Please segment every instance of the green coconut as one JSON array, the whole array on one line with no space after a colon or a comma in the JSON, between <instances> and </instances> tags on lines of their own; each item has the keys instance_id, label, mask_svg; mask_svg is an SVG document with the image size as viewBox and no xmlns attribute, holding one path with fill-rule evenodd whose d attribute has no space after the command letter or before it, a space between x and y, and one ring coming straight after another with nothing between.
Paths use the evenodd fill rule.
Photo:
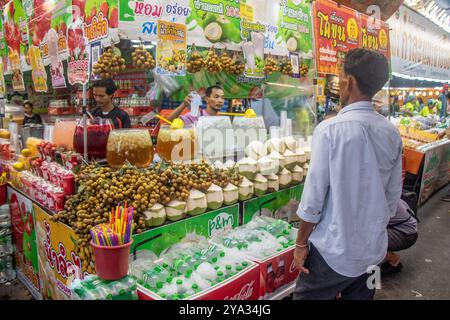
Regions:
<instances>
[{"instance_id":1,"label":"green coconut","mask_svg":"<svg viewBox=\"0 0 450 320\"><path fill-rule=\"evenodd\" d=\"M206 195L200 191L196 189L192 189L190 192L187 202L187 214L193 216L198 215L204 213L207 209L207 204Z\"/></svg>"},{"instance_id":2,"label":"green coconut","mask_svg":"<svg viewBox=\"0 0 450 320\"><path fill-rule=\"evenodd\" d=\"M207 204L208 208L213 210L217 209L221 207L223 203L224 197L222 189L218 186L214 184L212 184L209 188L206 193Z\"/></svg>"},{"instance_id":3,"label":"green coconut","mask_svg":"<svg viewBox=\"0 0 450 320\"><path fill-rule=\"evenodd\" d=\"M147 227L153 227L163 225L166 220L166 214L164 206L158 203L154 205L149 209L144 212L145 219L145 223Z\"/></svg>"},{"instance_id":4,"label":"green coconut","mask_svg":"<svg viewBox=\"0 0 450 320\"><path fill-rule=\"evenodd\" d=\"M239 198L239 188L234 185L230 183L223 189L224 200L224 204L227 205L232 205L238 202Z\"/></svg>"},{"instance_id":5,"label":"green coconut","mask_svg":"<svg viewBox=\"0 0 450 320\"><path fill-rule=\"evenodd\" d=\"M166 209L167 220L172 221L177 221L182 219L185 218L186 214L186 202L182 201L174 200L167 204Z\"/></svg>"},{"instance_id":6,"label":"green coconut","mask_svg":"<svg viewBox=\"0 0 450 320\"><path fill-rule=\"evenodd\" d=\"M256 196L260 196L264 195L267 191L268 187L268 179L266 179L263 175L258 173L255 178L254 183L254 192Z\"/></svg>"},{"instance_id":7,"label":"green coconut","mask_svg":"<svg viewBox=\"0 0 450 320\"><path fill-rule=\"evenodd\" d=\"M229 19L226 17L221 15L217 17L217 23L221 26L222 32L222 36L221 40L223 41L227 41L227 40L232 42L239 43L242 41L240 33L240 28L234 23Z\"/></svg>"},{"instance_id":8,"label":"green coconut","mask_svg":"<svg viewBox=\"0 0 450 320\"><path fill-rule=\"evenodd\" d=\"M254 185L251 181L244 177L242 181L239 185L239 199L240 201L244 201L249 199L252 198L252 197L254 193Z\"/></svg>"}]
</instances>

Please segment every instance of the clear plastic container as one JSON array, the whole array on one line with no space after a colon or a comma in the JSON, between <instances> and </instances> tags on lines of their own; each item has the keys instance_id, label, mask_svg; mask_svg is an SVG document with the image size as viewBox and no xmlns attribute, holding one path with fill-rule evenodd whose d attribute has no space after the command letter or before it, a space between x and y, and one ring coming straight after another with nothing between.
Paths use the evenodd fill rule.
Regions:
<instances>
[{"instance_id":1,"label":"clear plastic container","mask_svg":"<svg viewBox=\"0 0 450 320\"><path fill-rule=\"evenodd\" d=\"M179 129L173 129L168 125L162 125L157 138L157 151L159 156L166 161L176 161L174 162L193 160L197 152L196 132L194 128L189 125Z\"/></svg>"},{"instance_id":2,"label":"clear plastic container","mask_svg":"<svg viewBox=\"0 0 450 320\"><path fill-rule=\"evenodd\" d=\"M222 159L223 157L234 156L235 151L236 151L234 131L229 116L205 116L199 118L196 126L196 130L198 137L200 153L206 158L210 160Z\"/></svg>"},{"instance_id":3,"label":"clear plastic container","mask_svg":"<svg viewBox=\"0 0 450 320\"><path fill-rule=\"evenodd\" d=\"M113 167L121 167L127 161L138 167L147 167L152 163L154 155L154 151L149 131L145 129L120 129L118 130L113 130L109 135L107 147L107 153L106 157L109 165Z\"/></svg>"},{"instance_id":4,"label":"clear plastic container","mask_svg":"<svg viewBox=\"0 0 450 320\"><path fill-rule=\"evenodd\" d=\"M69 120L57 119L53 131L53 143L58 147L66 148L68 150L74 150L74 140L75 130L77 126L77 120Z\"/></svg>"},{"instance_id":5,"label":"clear plastic container","mask_svg":"<svg viewBox=\"0 0 450 320\"><path fill-rule=\"evenodd\" d=\"M112 124L111 120L107 119L99 118L94 118L93 120L89 119L87 121L87 145L88 157L91 159L106 159L106 148L110 132L112 129ZM75 151L83 155L84 153L84 139L83 121L81 118L77 123L74 136L74 145Z\"/></svg>"}]
</instances>

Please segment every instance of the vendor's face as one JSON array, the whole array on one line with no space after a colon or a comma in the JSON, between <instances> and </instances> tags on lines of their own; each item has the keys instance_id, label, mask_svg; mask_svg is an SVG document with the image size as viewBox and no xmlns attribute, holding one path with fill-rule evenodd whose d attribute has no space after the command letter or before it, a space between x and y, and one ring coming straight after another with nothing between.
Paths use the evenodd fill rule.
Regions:
<instances>
[{"instance_id":1,"label":"vendor's face","mask_svg":"<svg viewBox=\"0 0 450 320\"><path fill-rule=\"evenodd\" d=\"M110 104L112 100L112 95L108 95L106 92L106 88L100 87L94 87L93 89L93 93L95 101L98 106L102 107L106 106Z\"/></svg>"},{"instance_id":2,"label":"vendor's face","mask_svg":"<svg viewBox=\"0 0 450 320\"><path fill-rule=\"evenodd\" d=\"M32 110L33 110L31 106L29 104L25 104L24 107L24 112L27 114L32 114Z\"/></svg>"},{"instance_id":3,"label":"vendor's face","mask_svg":"<svg viewBox=\"0 0 450 320\"><path fill-rule=\"evenodd\" d=\"M210 96L209 97L205 97L205 101L206 101L208 107L217 112L219 112L222 108L224 104L225 100L224 91L220 89L213 89Z\"/></svg>"}]
</instances>

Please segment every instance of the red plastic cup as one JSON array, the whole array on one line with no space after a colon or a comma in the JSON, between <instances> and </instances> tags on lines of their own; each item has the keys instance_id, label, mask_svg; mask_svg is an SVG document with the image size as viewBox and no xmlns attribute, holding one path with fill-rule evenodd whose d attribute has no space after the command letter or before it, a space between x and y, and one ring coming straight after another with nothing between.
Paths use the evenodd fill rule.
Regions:
<instances>
[{"instance_id":1,"label":"red plastic cup","mask_svg":"<svg viewBox=\"0 0 450 320\"><path fill-rule=\"evenodd\" d=\"M133 238L131 241L126 244L118 246L99 246L95 244L91 241L91 245L93 248L95 263L96 272L99 278L106 280L117 280L122 278L126 276L128 272L129 263L130 247L133 242Z\"/></svg>"}]
</instances>

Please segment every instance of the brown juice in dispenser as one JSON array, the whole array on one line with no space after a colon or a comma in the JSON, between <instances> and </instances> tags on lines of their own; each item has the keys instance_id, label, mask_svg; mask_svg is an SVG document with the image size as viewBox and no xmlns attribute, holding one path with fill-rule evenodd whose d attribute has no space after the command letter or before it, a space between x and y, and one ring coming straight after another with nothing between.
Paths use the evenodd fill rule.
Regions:
<instances>
[{"instance_id":1,"label":"brown juice in dispenser","mask_svg":"<svg viewBox=\"0 0 450 320\"><path fill-rule=\"evenodd\" d=\"M157 151L159 156L166 161L182 161L193 160L197 151L195 132L194 128L185 127L178 129L171 129L169 126L163 125L160 130L158 135L157 142Z\"/></svg>"}]
</instances>

